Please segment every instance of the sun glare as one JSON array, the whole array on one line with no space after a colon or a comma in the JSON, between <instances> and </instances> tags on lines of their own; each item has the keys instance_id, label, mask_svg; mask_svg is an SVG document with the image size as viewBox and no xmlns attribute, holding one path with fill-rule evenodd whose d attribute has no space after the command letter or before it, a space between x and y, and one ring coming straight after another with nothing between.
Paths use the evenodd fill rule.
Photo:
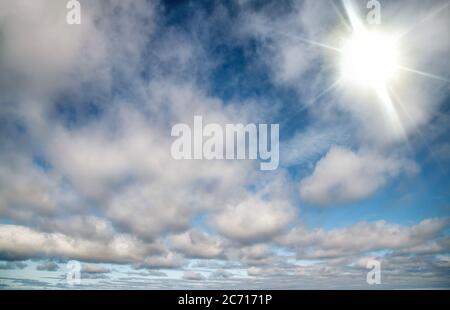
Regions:
<instances>
[{"instance_id":1,"label":"sun glare","mask_svg":"<svg viewBox=\"0 0 450 310\"><path fill-rule=\"evenodd\" d=\"M397 61L398 57L397 47L394 40L390 37L377 32L373 32L366 30L361 29L355 31L349 39L345 41L342 49L341 68L341 73L344 80L371 87L378 87L385 84L394 78L398 65Z\"/></svg>"}]
</instances>

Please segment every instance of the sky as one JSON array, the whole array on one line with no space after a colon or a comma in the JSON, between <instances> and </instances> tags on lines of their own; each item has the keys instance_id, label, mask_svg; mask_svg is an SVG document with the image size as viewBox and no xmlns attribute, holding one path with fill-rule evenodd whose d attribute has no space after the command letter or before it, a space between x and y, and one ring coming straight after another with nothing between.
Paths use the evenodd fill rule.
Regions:
<instances>
[{"instance_id":1,"label":"sky","mask_svg":"<svg viewBox=\"0 0 450 310\"><path fill-rule=\"evenodd\" d=\"M67 24L67 0L0 1L0 287L4 289L322 289L450 289L450 75L450 1L381 1L380 24L366 24L367 1L241 1L81 1L81 24ZM175 160L171 155L171 127L178 123L192 124L195 115L202 115L204 123L231 124L279 124L279 168L261 172L258 160ZM385 48L366 51L372 55L349 54L345 48L359 28L366 37L375 32L396 40L395 77L360 79L362 69L384 73L381 59L389 41L380 41ZM367 284L367 262L380 262L381 284ZM67 282L69 260L80 262L80 284ZM351 69L341 64L348 55Z\"/></svg>"}]
</instances>

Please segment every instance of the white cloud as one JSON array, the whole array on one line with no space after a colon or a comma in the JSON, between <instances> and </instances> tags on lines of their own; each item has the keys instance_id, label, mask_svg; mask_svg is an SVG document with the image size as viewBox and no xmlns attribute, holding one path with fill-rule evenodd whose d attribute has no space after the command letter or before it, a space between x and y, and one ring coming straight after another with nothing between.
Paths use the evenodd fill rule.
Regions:
<instances>
[{"instance_id":1,"label":"white cloud","mask_svg":"<svg viewBox=\"0 0 450 310\"><path fill-rule=\"evenodd\" d=\"M357 153L342 147L332 147L326 155L320 160L317 163L312 174L304 178L300 183L300 196L306 201L322 205L356 201L368 197L386 184L392 178L397 176L403 172L412 172L417 169L415 164L407 160L403 160L385 157L375 154L361 152Z\"/></svg>"},{"instance_id":2,"label":"white cloud","mask_svg":"<svg viewBox=\"0 0 450 310\"><path fill-rule=\"evenodd\" d=\"M110 273L111 271L110 269L99 265L93 264L83 264L81 270L82 273L90 273L97 274Z\"/></svg>"},{"instance_id":3,"label":"white cloud","mask_svg":"<svg viewBox=\"0 0 450 310\"><path fill-rule=\"evenodd\" d=\"M274 277L285 276L288 274L286 269L273 267L271 268L250 266L252 267L247 268L247 273L249 276L258 277Z\"/></svg>"},{"instance_id":4,"label":"white cloud","mask_svg":"<svg viewBox=\"0 0 450 310\"><path fill-rule=\"evenodd\" d=\"M289 88L299 93L299 110L308 107L305 131L295 133L282 152L286 166L309 164L335 143L356 145L366 152L334 147L318 162L312 174L300 182L300 193L304 200L319 204L354 201L371 195L402 173L416 170L415 164L399 157L382 155L396 153L396 144L378 154L372 150L391 141L380 108L372 99L333 91L333 100L315 98L334 78L330 53L302 40L306 38L328 43L338 24L338 17L328 2L310 1L296 2L287 10L282 6L274 12L274 4L262 5L262 11L244 3L236 20L221 4L209 19L199 13L187 29L166 28L158 2L132 1L83 2L81 26L70 26L65 23L66 3L56 0L18 1L0 2L0 40L2 44L0 60L0 216L4 224L0 225L0 260L44 259L36 269L51 270L56 268L52 259L75 259L92 263L129 264L137 269L185 268L192 258L199 258L196 271L185 271L183 278L189 280L207 280L204 269L215 270L208 279L220 286L226 278L234 287L298 287L305 284L305 278L321 285L330 285L330 278L342 276L336 283L346 283L360 271L354 255L385 248L397 255L385 259L396 272L425 271L433 280L446 275L440 268L448 266L448 258L434 258L436 254L448 252L450 239L440 236L446 221L431 220L409 227L384 222L360 223L346 228L309 230L301 226L283 234L299 220L291 198L295 184L288 178L277 184L279 176L258 174L248 161L176 162L170 158L170 126L179 122L191 123L194 114L203 115L206 122L227 123L266 121L277 117L278 104L249 100L232 102L214 97L215 81L207 71L222 64L221 54L207 57L210 50L222 47L222 38L208 38L219 19L221 28L239 32L241 39L256 38L256 53L250 52L256 65L261 61L268 65L274 87ZM402 84L395 87L410 115L399 113L408 134L431 119L446 89L421 78L402 77ZM449 68L441 62L448 53L448 19L432 18L431 26L423 27L406 41L405 50L420 51L415 58L404 58L421 68L443 76ZM106 274L110 267L83 265L85 274ZM294 252L301 259L321 259L313 266L296 266ZM25 268L24 262L0 264L0 269ZM252 277L266 277L265 281L250 281L239 274L246 269ZM91 103L99 108L98 115L81 109ZM148 286L176 287L174 279ZM406 7L408 21L420 2ZM33 161L37 153L49 166L41 167ZM67 102L70 119L66 125L64 110ZM116 280L103 285L113 285L132 285ZM160 271L150 270L145 275L162 275ZM256 190L265 182L269 190ZM445 155L448 148L444 144L439 152ZM197 227L199 216L206 221ZM240 42L232 41L233 47L240 47Z\"/></svg>"},{"instance_id":5,"label":"white cloud","mask_svg":"<svg viewBox=\"0 0 450 310\"><path fill-rule=\"evenodd\" d=\"M251 242L267 240L281 232L295 217L295 213L290 203L282 200L266 200L260 197L250 197L234 205L229 205L222 211L212 218L213 225L220 233L229 238L244 242Z\"/></svg>"},{"instance_id":6,"label":"white cloud","mask_svg":"<svg viewBox=\"0 0 450 310\"><path fill-rule=\"evenodd\" d=\"M319 229L310 230L303 227L297 227L278 239L279 243L296 249L299 257L314 259L318 258L337 257L348 256L378 250L395 250L408 252L418 246L433 243L435 238L442 233L443 229L448 226L448 221L441 219L427 219L413 226L403 226L396 224L391 224L384 221L368 222L360 222L346 228L329 230Z\"/></svg>"},{"instance_id":7,"label":"white cloud","mask_svg":"<svg viewBox=\"0 0 450 310\"><path fill-rule=\"evenodd\" d=\"M133 266L138 269L143 268L161 269L161 268L165 269L170 268L179 268L187 263L178 253L167 251L161 255L158 254L145 257L142 261Z\"/></svg>"},{"instance_id":8,"label":"white cloud","mask_svg":"<svg viewBox=\"0 0 450 310\"><path fill-rule=\"evenodd\" d=\"M33 211L39 213L53 213L57 208L56 204L58 192L55 189L58 183L56 179L37 169L29 162L25 160L15 160L19 163L10 162L10 165L0 165L0 214L6 215L7 214L13 218L29 220Z\"/></svg>"},{"instance_id":9,"label":"white cloud","mask_svg":"<svg viewBox=\"0 0 450 310\"><path fill-rule=\"evenodd\" d=\"M94 25L90 10L83 10L83 23L74 27L66 23L66 16L67 10L65 4L57 0L37 0L32 2L19 0L12 2L1 2L0 7L0 17L3 21L0 30L2 34L2 50L3 66L12 78L10 87L21 92L25 89L39 95L48 95L52 92L67 86L74 82L72 74L78 73L77 82L91 70L95 72L99 62L105 55L104 37ZM6 92L10 93L12 89L8 89L8 83L0 86L5 86ZM26 97L30 93L22 94Z\"/></svg>"},{"instance_id":10,"label":"white cloud","mask_svg":"<svg viewBox=\"0 0 450 310\"><path fill-rule=\"evenodd\" d=\"M321 126L313 126L304 131L297 132L292 138L282 144L281 147L280 153L283 154L282 160L282 165L289 167L290 166L299 165L308 167L319 156L326 152L331 146L347 142L349 135L343 127L336 124L333 128Z\"/></svg>"},{"instance_id":11,"label":"white cloud","mask_svg":"<svg viewBox=\"0 0 450 310\"><path fill-rule=\"evenodd\" d=\"M172 236L170 240L173 249L175 249L180 252L189 257L198 258L213 258L220 257L223 253L224 249L221 241L217 238L213 236L209 235L197 230L191 230L184 233Z\"/></svg>"},{"instance_id":12,"label":"white cloud","mask_svg":"<svg viewBox=\"0 0 450 310\"><path fill-rule=\"evenodd\" d=\"M98 261L116 263L127 263L140 262L149 259L148 264L151 265L157 256L161 259L158 264L164 261L167 256L166 252L162 246L157 244L146 244L134 237L129 235L117 234L110 240L106 241L96 241L87 239L75 238L59 233L45 233L37 231L27 227L14 225L0 225L0 257L7 259L50 258L63 258L94 262Z\"/></svg>"},{"instance_id":13,"label":"white cloud","mask_svg":"<svg viewBox=\"0 0 450 310\"><path fill-rule=\"evenodd\" d=\"M262 243L243 247L242 245L238 249L236 257L233 256L231 257L239 261L243 264L247 266L270 266L275 263L278 258L274 253L272 248L270 244L266 243Z\"/></svg>"},{"instance_id":14,"label":"white cloud","mask_svg":"<svg viewBox=\"0 0 450 310\"><path fill-rule=\"evenodd\" d=\"M36 225L46 232L58 232L72 237L93 240L111 240L116 232L111 222L101 217L90 215L74 215L72 216L66 216L62 218L52 217L42 217L36 220Z\"/></svg>"},{"instance_id":15,"label":"white cloud","mask_svg":"<svg viewBox=\"0 0 450 310\"><path fill-rule=\"evenodd\" d=\"M183 275L183 279L187 280L200 281L204 280L206 279L204 275L198 272L190 271L185 271Z\"/></svg>"},{"instance_id":16,"label":"white cloud","mask_svg":"<svg viewBox=\"0 0 450 310\"><path fill-rule=\"evenodd\" d=\"M213 272L209 275L209 279L216 280L222 280L229 279L233 277L233 274L227 271L222 269L219 269Z\"/></svg>"}]
</instances>

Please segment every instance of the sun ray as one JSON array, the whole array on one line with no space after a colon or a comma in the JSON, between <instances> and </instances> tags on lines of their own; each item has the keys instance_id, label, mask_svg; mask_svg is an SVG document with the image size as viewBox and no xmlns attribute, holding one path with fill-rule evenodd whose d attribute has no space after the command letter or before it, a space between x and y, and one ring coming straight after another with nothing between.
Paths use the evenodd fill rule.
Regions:
<instances>
[{"instance_id":1,"label":"sun ray","mask_svg":"<svg viewBox=\"0 0 450 310\"><path fill-rule=\"evenodd\" d=\"M398 69L411 73L412 73L426 77L437 80L442 81L448 83L450 83L450 80L443 77L422 71L418 70L403 66L397 66Z\"/></svg>"},{"instance_id":2,"label":"sun ray","mask_svg":"<svg viewBox=\"0 0 450 310\"><path fill-rule=\"evenodd\" d=\"M355 11L351 1L349 0L342 0L343 5L346 13L351 25L353 31L359 31L359 30L364 28L364 26Z\"/></svg>"},{"instance_id":3,"label":"sun ray","mask_svg":"<svg viewBox=\"0 0 450 310\"><path fill-rule=\"evenodd\" d=\"M412 30L416 28L420 25L435 17L450 6L450 0L443 5L434 10L416 23L407 29L401 32L398 36L399 40L400 39L409 34Z\"/></svg>"},{"instance_id":4,"label":"sun ray","mask_svg":"<svg viewBox=\"0 0 450 310\"><path fill-rule=\"evenodd\" d=\"M316 41L300 37L295 35L289 34L284 34L282 35L287 36L296 40L316 46L321 47L326 49L335 51L341 53L342 51L340 48L323 43Z\"/></svg>"},{"instance_id":5,"label":"sun ray","mask_svg":"<svg viewBox=\"0 0 450 310\"><path fill-rule=\"evenodd\" d=\"M319 99L323 96L330 92L336 88L342 83L343 79L341 78L340 78L337 80L328 87L318 95L315 97L313 101L315 101Z\"/></svg>"},{"instance_id":6,"label":"sun ray","mask_svg":"<svg viewBox=\"0 0 450 310\"><path fill-rule=\"evenodd\" d=\"M394 136L406 141L406 133L395 105L388 89L388 82L395 77L397 69L398 54L397 47L397 40L391 35L373 30L368 30L358 15L350 0L342 0L342 2L352 27L352 33L350 37L346 42L343 49L342 68L342 73L348 82L364 87L369 87L376 95L386 117L387 122L391 128Z\"/></svg>"},{"instance_id":7,"label":"sun ray","mask_svg":"<svg viewBox=\"0 0 450 310\"><path fill-rule=\"evenodd\" d=\"M343 25L345 26L348 31L351 31L352 29L351 25L348 22L343 15L341 11L333 0L330 0L330 2L332 5L335 11Z\"/></svg>"},{"instance_id":8,"label":"sun ray","mask_svg":"<svg viewBox=\"0 0 450 310\"><path fill-rule=\"evenodd\" d=\"M287 118L284 118L282 124L284 124L288 122L294 118L307 109L315 103L316 103L318 99L319 99L328 93L335 89L341 84L342 80L343 79L338 79L318 95L309 103L308 104L304 104L301 108L296 111Z\"/></svg>"},{"instance_id":9,"label":"sun ray","mask_svg":"<svg viewBox=\"0 0 450 310\"><path fill-rule=\"evenodd\" d=\"M399 116L386 85L381 84L376 86L375 90L380 100L384 107L385 112L391 126L396 136L403 138L406 137L404 129L400 120Z\"/></svg>"}]
</instances>

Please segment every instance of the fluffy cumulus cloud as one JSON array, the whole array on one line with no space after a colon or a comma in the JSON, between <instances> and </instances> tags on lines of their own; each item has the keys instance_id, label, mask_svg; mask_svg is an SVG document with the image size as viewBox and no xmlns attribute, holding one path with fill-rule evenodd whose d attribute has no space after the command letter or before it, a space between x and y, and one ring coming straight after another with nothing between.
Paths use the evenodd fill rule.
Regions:
<instances>
[{"instance_id":1,"label":"fluffy cumulus cloud","mask_svg":"<svg viewBox=\"0 0 450 310\"><path fill-rule=\"evenodd\" d=\"M341 2L309 1L265 2L241 1L175 4L163 1L82 1L82 24L67 25L65 0L1 1L0 7L0 281L9 287L68 287L64 282L67 261L80 260L84 288L183 288L187 287L238 288L359 287L365 285L365 262L372 258L382 261L388 287L449 287L448 188L446 157L448 150L448 76L448 62L443 61L449 52L447 6L441 0L431 5L416 1L383 4L384 28L407 32L402 38L403 66L418 69L401 73L392 85L392 100L398 116L396 124L402 134L395 133L376 95L341 84L331 87L338 77L336 47L347 34L348 17ZM204 123L280 123L280 165L277 171L260 171L257 160L174 160L171 155L171 127L179 122L193 126L194 115L202 115ZM419 25L410 25L411 12L424 18ZM365 8L355 5L362 17ZM323 205L341 208L314 208ZM348 217L334 213L343 210Z\"/></svg>"},{"instance_id":2,"label":"fluffy cumulus cloud","mask_svg":"<svg viewBox=\"0 0 450 310\"><path fill-rule=\"evenodd\" d=\"M7 80L2 78L2 90L6 88L6 94L9 94L8 88L19 92L21 86L25 85L35 92L46 94L48 92L71 83L73 70L79 66L81 58L85 63L80 69L86 74L88 69L94 69L105 55L104 37L94 25L94 17L87 11L83 23L78 27L71 27L65 21L66 13L65 3L52 0L47 1L36 1L31 4L26 1L16 1L12 3L2 2L0 6L2 21L2 55L1 64L8 74L12 75L14 79ZM31 29L36 36L30 36ZM16 82L21 82L18 86Z\"/></svg>"},{"instance_id":3,"label":"fluffy cumulus cloud","mask_svg":"<svg viewBox=\"0 0 450 310\"><path fill-rule=\"evenodd\" d=\"M219 257L224 252L223 246L221 241L214 237L201 232L196 230L192 230L182 234L176 235L171 238L171 242L174 248L185 254L185 255L190 257L205 258L210 258Z\"/></svg>"},{"instance_id":4,"label":"fluffy cumulus cloud","mask_svg":"<svg viewBox=\"0 0 450 310\"><path fill-rule=\"evenodd\" d=\"M301 197L306 201L322 205L327 204L348 202L360 200L371 195L388 183L390 179L395 177L402 173L414 173L417 169L416 163L406 160L386 157L370 153L356 153L351 150L340 147L332 147L324 157L318 161L311 175L301 180L299 188Z\"/></svg>"},{"instance_id":5,"label":"fluffy cumulus cloud","mask_svg":"<svg viewBox=\"0 0 450 310\"><path fill-rule=\"evenodd\" d=\"M298 255L309 258L339 257L364 253L380 250L401 250L410 253L414 253L414 248L418 245L431 245L437 240L448 246L448 237L443 237L442 232L448 225L448 220L434 219L427 219L413 226L407 227L399 225L387 223L383 221L371 222L359 222L347 228L337 229L327 231L322 229L317 229L311 230L301 227L295 228L278 240L281 244L290 246L298 251ZM441 251L447 251L448 249L442 248Z\"/></svg>"},{"instance_id":6,"label":"fluffy cumulus cloud","mask_svg":"<svg viewBox=\"0 0 450 310\"><path fill-rule=\"evenodd\" d=\"M193 281L201 281L205 279L204 275L200 273L192 271L185 271L183 275L183 279Z\"/></svg>"},{"instance_id":7,"label":"fluffy cumulus cloud","mask_svg":"<svg viewBox=\"0 0 450 310\"><path fill-rule=\"evenodd\" d=\"M156 244L144 244L133 236L125 235L116 235L106 243L85 238L76 238L60 233L46 233L31 229L27 227L15 225L0 225L0 254L2 258L11 259L20 259L46 257L55 257L70 258L88 261L127 262L137 261L146 255L159 254L162 249Z\"/></svg>"},{"instance_id":8,"label":"fluffy cumulus cloud","mask_svg":"<svg viewBox=\"0 0 450 310\"><path fill-rule=\"evenodd\" d=\"M213 224L220 233L232 239L244 242L249 242L265 240L274 236L280 232L292 219L294 215L294 211L290 205L284 201L264 201L263 199L251 197L235 205L229 205L212 219Z\"/></svg>"}]
</instances>

